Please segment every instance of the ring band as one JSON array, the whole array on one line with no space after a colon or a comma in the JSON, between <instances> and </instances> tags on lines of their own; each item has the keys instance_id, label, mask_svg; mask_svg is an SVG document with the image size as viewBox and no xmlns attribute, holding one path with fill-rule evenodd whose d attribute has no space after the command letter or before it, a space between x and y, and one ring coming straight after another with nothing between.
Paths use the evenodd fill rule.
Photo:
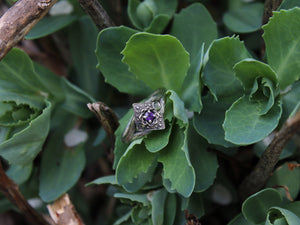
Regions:
<instances>
[{"instance_id":1,"label":"ring band","mask_svg":"<svg viewBox=\"0 0 300 225\"><path fill-rule=\"evenodd\" d=\"M164 91L161 89L159 89L150 96L145 102L141 103L134 103L133 105L134 115L132 116L125 129L122 136L122 142L128 143L143 136L147 135L150 131L155 130L160 130L165 129L165 125L163 116L164 112L165 105L164 96Z\"/></svg>"}]
</instances>

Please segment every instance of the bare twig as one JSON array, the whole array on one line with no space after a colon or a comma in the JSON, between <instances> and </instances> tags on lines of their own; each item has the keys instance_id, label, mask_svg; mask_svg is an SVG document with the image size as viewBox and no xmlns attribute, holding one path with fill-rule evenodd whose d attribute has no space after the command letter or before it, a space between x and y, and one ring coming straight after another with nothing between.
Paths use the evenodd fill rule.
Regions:
<instances>
[{"instance_id":1,"label":"bare twig","mask_svg":"<svg viewBox=\"0 0 300 225\"><path fill-rule=\"evenodd\" d=\"M274 10L275 11L276 11L280 5L282 1L283 0L266 0L265 2L264 9L263 20L263 24L266 24L271 16L272 16Z\"/></svg>"},{"instance_id":2,"label":"bare twig","mask_svg":"<svg viewBox=\"0 0 300 225\"><path fill-rule=\"evenodd\" d=\"M58 0L20 0L12 6L0 19L0 60L8 53L10 49L23 39L24 37L33 27L41 18L43 18L52 6Z\"/></svg>"},{"instance_id":3,"label":"bare twig","mask_svg":"<svg viewBox=\"0 0 300 225\"><path fill-rule=\"evenodd\" d=\"M253 171L248 175L242 183L240 187L240 194L243 199L256 192L263 188L267 180L270 176L275 166L279 160L279 157L284 147L297 131L300 127L300 111L293 117L288 119L276 135L263 154L260 159Z\"/></svg>"},{"instance_id":4,"label":"bare twig","mask_svg":"<svg viewBox=\"0 0 300 225\"><path fill-rule=\"evenodd\" d=\"M57 225L84 225L84 224L71 201L68 194L64 194L63 196L58 199L52 204L47 205L48 210L51 217L55 223Z\"/></svg>"},{"instance_id":5,"label":"bare twig","mask_svg":"<svg viewBox=\"0 0 300 225\"><path fill-rule=\"evenodd\" d=\"M0 162L0 190L17 208L21 211L31 224L38 225L50 225L44 219L44 218L39 215L28 203L20 192L19 189L18 185L11 180L6 174L2 166L1 160Z\"/></svg>"},{"instance_id":6,"label":"bare twig","mask_svg":"<svg viewBox=\"0 0 300 225\"><path fill-rule=\"evenodd\" d=\"M101 30L108 27L115 26L115 25L111 18L110 18L105 10L99 2L98 0L78 0L79 2L79 3L84 10L92 19L96 25L99 30Z\"/></svg>"}]
</instances>

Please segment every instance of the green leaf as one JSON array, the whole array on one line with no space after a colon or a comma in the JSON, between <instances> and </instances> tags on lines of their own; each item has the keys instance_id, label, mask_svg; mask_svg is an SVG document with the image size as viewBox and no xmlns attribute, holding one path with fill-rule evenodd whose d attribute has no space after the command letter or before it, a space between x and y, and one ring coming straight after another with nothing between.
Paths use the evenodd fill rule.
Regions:
<instances>
[{"instance_id":1,"label":"green leaf","mask_svg":"<svg viewBox=\"0 0 300 225\"><path fill-rule=\"evenodd\" d=\"M282 200L281 196L278 191L275 190L270 188L269 188L262 190L255 194L247 198L244 202L242 206L242 212L244 216L248 221L253 223L256 224L263 223L267 217L268 210L272 207L280 206Z\"/></svg>"},{"instance_id":2,"label":"green leaf","mask_svg":"<svg viewBox=\"0 0 300 225\"><path fill-rule=\"evenodd\" d=\"M31 174L32 170L32 163L31 163L27 165L10 165L9 169L6 172L6 173L13 181L19 185L23 183L28 180Z\"/></svg>"},{"instance_id":3,"label":"green leaf","mask_svg":"<svg viewBox=\"0 0 300 225\"><path fill-rule=\"evenodd\" d=\"M158 160L160 162L163 164L163 178L168 181L168 183L170 191L175 191L185 197L189 197L194 189L195 183L195 173L194 169L191 164L189 157L187 146L187 128L180 128L174 124L169 143L164 150L160 152Z\"/></svg>"},{"instance_id":4,"label":"green leaf","mask_svg":"<svg viewBox=\"0 0 300 225\"><path fill-rule=\"evenodd\" d=\"M165 204L168 192L167 193L166 189L160 189L156 191L152 194L151 202L152 208L152 219L153 225L164 225L164 218L165 210L164 212L165 206Z\"/></svg>"},{"instance_id":5,"label":"green leaf","mask_svg":"<svg viewBox=\"0 0 300 225\"><path fill-rule=\"evenodd\" d=\"M281 187L283 188L278 188L278 190L281 194L283 198L287 199L287 194L283 187L287 187L290 195L292 199L296 199L299 193L300 189L300 168L298 167L291 169L288 167L288 163L297 163L295 162L288 162L281 166L276 169L276 170L269 179L267 185L265 186L270 187Z\"/></svg>"},{"instance_id":6,"label":"green leaf","mask_svg":"<svg viewBox=\"0 0 300 225\"><path fill-rule=\"evenodd\" d=\"M299 22L300 20L300 8L295 8L287 11L282 9L280 12L274 12L272 17L267 25L263 26L264 32L263 38L264 38L266 46L266 52L269 65L274 69L278 76L279 86L281 90L285 89L289 85L293 83L300 78L300 66L295 60L300 58L300 44L299 46L300 38Z\"/></svg>"},{"instance_id":7,"label":"green leaf","mask_svg":"<svg viewBox=\"0 0 300 225\"><path fill-rule=\"evenodd\" d=\"M71 73L73 79L77 85L92 96L94 97L98 96L102 92L101 89L103 89L103 85L101 84L99 71L96 67L97 63L97 59L94 53L96 40L97 40L98 31L95 25L92 20L86 17L80 19L70 27L68 34L71 57L74 66L75 72L74 77Z\"/></svg>"},{"instance_id":8,"label":"green leaf","mask_svg":"<svg viewBox=\"0 0 300 225\"><path fill-rule=\"evenodd\" d=\"M177 123L181 126L179 127L183 127L187 125L188 123L188 119L184 104L183 102L174 91L170 90L169 89L166 93L166 97L167 96L169 100L171 100L173 104L173 111L174 117L178 118Z\"/></svg>"},{"instance_id":9,"label":"green leaf","mask_svg":"<svg viewBox=\"0 0 300 225\"><path fill-rule=\"evenodd\" d=\"M147 135L147 136L144 140L145 145L148 151L153 152L151 153L157 152L163 149L169 142L169 137L171 133L171 130L172 126L168 126L168 124L164 130L162 130L152 131L151 133Z\"/></svg>"},{"instance_id":10,"label":"green leaf","mask_svg":"<svg viewBox=\"0 0 300 225\"><path fill-rule=\"evenodd\" d=\"M268 135L277 127L279 120L281 116L281 102L280 98L276 100L274 105L267 114L261 115L264 106L259 103L261 102L252 102L249 100L249 96L243 96L234 103L232 105L226 112L223 127L225 131L225 140L229 141L235 144L242 145L246 145L254 143L260 141Z\"/></svg>"},{"instance_id":11,"label":"green leaf","mask_svg":"<svg viewBox=\"0 0 300 225\"><path fill-rule=\"evenodd\" d=\"M205 215L204 201L203 196L201 193L195 193L195 192L187 199L187 206L183 209L187 209L190 214L197 215L198 218L200 218Z\"/></svg>"},{"instance_id":12,"label":"green leaf","mask_svg":"<svg viewBox=\"0 0 300 225\"><path fill-rule=\"evenodd\" d=\"M125 49L121 52L124 56L122 60L125 63L129 65L129 70L133 72L136 76L154 90L161 88L170 89L179 92L181 88L189 66L189 55L185 50L181 43L174 37L169 35L157 35L146 33L140 33L132 35L127 43Z\"/></svg>"},{"instance_id":13,"label":"green leaf","mask_svg":"<svg viewBox=\"0 0 300 225\"><path fill-rule=\"evenodd\" d=\"M253 225L255 224L251 223L244 218L243 214L240 214L237 216L228 223L228 225Z\"/></svg>"},{"instance_id":14,"label":"green leaf","mask_svg":"<svg viewBox=\"0 0 300 225\"><path fill-rule=\"evenodd\" d=\"M284 208L292 212L300 218L300 201L296 201L291 203L290 203L284 206Z\"/></svg>"},{"instance_id":15,"label":"green leaf","mask_svg":"<svg viewBox=\"0 0 300 225\"><path fill-rule=\"evenodd\" d=\"M115 87L121 92L145 97L153 92L143 81L137 80L135 75L128 70L128 66L122 62L122 56L120 53L124 48L129 38L134 34L139 31L122 26L119 27L113 27L105 29L101 31L98 37L96 51L97 58L99 63L97 67L102 73L105 78L105 81Z\"/></svg>"},{"instance_id":16,"label":"green leaf","mask_svg":"<svg viewBox=\"0 0 300 225\"><path fill-rule=\"evenodd\" d=\"M225 140L225 133L222 125L224 121L225 117L225 111L229 108L231 104L223 101L215 102L213 96L209 94L203 98L203 104L204 106L200 114L194 114L193 124L196 131L208 141L208 143L213 144L220 145L226 147L231 147L235 146L235 145Z\"/></svg>"},{"instance_id":17,"label":"green leaf","mask_svg":"<svg viewBox=\"0 0 300 225\"><path fill-rule=\"evenodd\" d=\"M86 184L86 186L95 185L95 184L98 185L105 184L118 185L118 183L117 183L115 175L109 175L111 176L106 176L98 178Z\"/></svg>"},{"instance_id":18,"label":"green leaf","mask_svg":"<svg viewBox=\"0 0 300 225\"><path fill-rule=\"evenodd\" d=\"M300 104L300 81L297 82L296 82L292 85L292 89L287 93L282 95L283 109L283 114L281 118L282 121L286 121L288 118L293 116L299 110Z\"/></svg>"},{"instance_id":19,"label":"green leaf","mask_svg":"<svg viewBox=\"0 0 300 225\"><path fill-rule=\"evenodd\" d=\"M196 176L196 180L194 192L200 192L204 191L210 187L213 183L216 177L218 167L218 163L216 155L212 153L207 151L208 145L206 141L197 134L195 130L191 127L188 134L188 143L189 151L191 162L195 171Z\"/></svg>"},{"instance_id":20,"label":"green leaf","mask_svg":"<svg viewBox=\"0 0 300 225\"><path fill-rule=\"evenodd\" d=\"M120 225L124 223L122 222L125 222L129 220L132 213L132 210L129 211L129 212L125 214L116 221L115 221L113 225Z\"/></svg>"},{"instance_id":21,"label":"green leaf","mask_svg":"<svg viewBox=\"0 0 300 225\"><path fill-rule=\"evenodd\" d=\"M0 155L10 162L11 164L22 165L24 166L30 164L41 150L44 142L47 136L49 131L51 110L52 106L50 102L45 101L45 107L39 116L34 119L23 129L15 132L13 136L6 140L0 143Z\"/></svg>"},{"instance_id":22,"label":"green leaf","mask_svg":"<svg viewBox=\"0 0 300 225\"><path fill-rule=\"evenodd\" d=\"M278 10L284 9L288 10L286 9L290 9L296 7L300 7L300 0L283 0Z\"/></svg>"},{"instance_id":23,"label":"green leaf","mask_svg":"<svg viewBox=\"0 0 300 225\"><path fill-rule=\"evenodd\" d=\"M225 13L223 17L224 24L231 30L234 32L241 33L246 33L255 31L260 29L260 28L262 24L262 20L264 8L264 4L260 3L251 3L253 4L248 4L236 9L230 11Z\"/></svg>"},{"instance_id":24,"label":"green leaf","mask_svg":"<svg viewBox=\"0 0 300 225\"><path fill-rule=\"evenodd\" d=\"M270 221L270 224L280 225L281 224L293 225L300 224L300 219L292 212L288 210L278 207L273 207L269 210L267 220ZM278 223L277 220L281 220L285 221L285 223L281 222L282 223Z\"/></svg>"},{"instance_id":25,"label":"green leaf","mask_svg":"<svg viewBox=\"0 0 300 225\"><path fill-rule=\"evenodd\" d=\"M228 101L233 101L242 95L243 90L239 80L234 76L233 66L238 62L246 58L249 58L250 56L246 48L242 42L236 37L224 37L226 38L219 39L213 42L209 50L208 55L209 59L204 69L203 74L203 80L206 85L217 100L221 100L225 99Z\"/></svg>"},{"instance_id":26,"label":"green leaf","mask_svg":"<svg viewBox=\"0 0 300 225\"><path fill-rule=\"evenodd\" d=\"M130 185L129 191L127 186L127 191L134 192L141 188L146 182L151 180L152 176L152 173L149 174L148 171L151 170L151 165L155 163L157 158L156 154L151 153L145 148L144 144L141 144L143 139L138 139L130 143L126 151L121 158L116 169L116 180L120 185L124 185L132 183L134 184L134 186ZM134 182L136 178L140 178L140 182Z\"/></svg>"},{"instance_id":27,"label":"green leaf","mask_svg":"<svg viewBox=\"0 0 300 225\"><path fill-rule=\"evenodd\" d=\"M78 19L78 17L73 15L61 15L59 16L54 16L46 17L44 18L35 25L25 37L25 38L30 40L40 38L46 36L55 32L71 24Z\"/></svg>"},{"instance_id":28,"label":"green leaf","mask_svg":"<svg viewBox=\"0 0 300 225\"><path fill-rule=\"evenodd\" d=\"M144 207L145 206L149 206L150 205L150 201L148 199L147 194L136 194L120 193L115 193L114 196L116 198L122 199L126 199L131 201L133 202L142 203Z\"/></svg>"},{"instance_id":29,"label":"green leaf","mask_svg":"<svg viewBox=\"0 0 300 225\"><path fill-rule=\"evenodd\" d=\"M128 15L133 25L139 29L142 30L153 33L161 33L165 28L175 12L177 5L177 0L146 0L142 1L136 0L129 0L128 5L127 12L128 10Z\"/></svg>"},{"instance_id":30,"label":"green leaf","mask_svg":"<svg viewBox=\"0 0 300 225\"><path fill-rule=\"evenodd\" d=\"M164 207L165 212L164 217L164 225L174 225L176 213L176 207L177 203L176 200L176 196L177 195L168 193L165 203L165 209Z\"/></svg>"},{"instance_id":31,"label":"green leaf","mask_svg":"<svg viewBox=\"0 0 300 225\"><path fill-rule=\"evenodd\" d=\"M41 165L41 170L39 178L40 182L39 187L39 194L42 200L46 202L51 202L58 198L66 192L73 187L78 180L85 166L85 155L82 143L72 148L64 145L64 135L68 128L70 129L70 120L66 119L65 121L64 128L53 133L48 142L48 144L43 154Z\"/></svg>"}]
</instances>

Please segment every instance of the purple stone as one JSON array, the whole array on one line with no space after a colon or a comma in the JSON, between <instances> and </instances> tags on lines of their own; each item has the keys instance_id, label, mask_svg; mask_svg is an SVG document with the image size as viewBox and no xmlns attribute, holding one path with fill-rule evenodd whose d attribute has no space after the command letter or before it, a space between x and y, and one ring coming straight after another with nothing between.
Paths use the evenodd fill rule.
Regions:
<instances>
[{"instance_id":1,"label":"purple stone","mask_svg":"<svg viewBox=\"0 0 300 225\"><path fill-rule=\"evenodd\" d=\"M150 112L146 112L144 116L145 120L149 122L150 120L152 122L153 121L155 117L154 118L154 113Z\"/></svg>"}]
</instances>

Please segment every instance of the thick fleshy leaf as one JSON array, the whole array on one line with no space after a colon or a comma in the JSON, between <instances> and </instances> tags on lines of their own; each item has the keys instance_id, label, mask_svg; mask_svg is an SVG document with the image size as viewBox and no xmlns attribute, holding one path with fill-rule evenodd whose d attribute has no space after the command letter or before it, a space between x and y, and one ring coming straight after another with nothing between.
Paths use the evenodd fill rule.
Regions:
<instances>
[{"instance_id":1,"label":"thick fleshy leaf","mask_svg":"<svg viewBox=\"0 0 300 225\"><path fill-rule=\"evenodd\" d=\"M133 202L141 203L144 205L142 206L146 206L150 205L150 202L148 198L147 199L147 194L136 194L120 193L115 193L114 196L116 198L125 199L129 200Z\"/></svg>"},{"instance_id":2,"label":"thick fleshy leaf","mask_svg":"<svg viewBox=\"0 0 300 225\"><path fill-rule=\"evenodd\" d=\"M66 131L70 128L71 121L65 120L64 128L55 132L50 138L47 146L43 154L41 165L41 171L39 179L40 180L39 189L39 194L43 201L50 202L56 199L69 190L76 183L80 176L85 166L85 155L82 143L72 148L64 146L64 135Z\"/></svg>"},{"instance_id":3,"label":"thick fleshy leaf","mask_svg":"<svg viewBox=\"0 0 300 225\"><path fill-rule=\"evenodd\" d=\"M31 40L31 39L35 39L43 37L55 32L71 24L76 21L78 17L74 15L62 15L58 16L52 16L43 18L39 23L34 26L26 36L25 38Z\"/></svg>"},{"instance_id":4,"label":"thick fleshy leaf","mask_svg":"<svg viewBox=\"0 0 300 225\"><path fill-rule=\"evenodd\" d=\"M97 184L96 185L106 184L117 185L119 184L117 183L115 175L109 175L111 176L106 176L98 178L86 184L86 186Z\"/></svg>"},{"instance_id":5,"label":"thick fleshy leaf","mask_svg":"<svg viewBox=\"0 0 300 225\"><path fill-rule=\"evenodd\" d=\"M192 127L190 127L188 138L188 144L190 157L192 165L195 171L196 176L196 180L194 192L200 192L204 191L210 187L213 183L216 177L218 167L218 163L216 155L212 153L207 151L208 144L204 139L200 137Z\"/></svg>"},{"instance_id":6,"label":"thick fleshy leaf","mask_svg":"<svg viewBox=\"0 0 300 225\"><path fill-rule=\"evenodd\" d=\"M136 191L142 187L146 182L151 180L153 173L148 173L149 170L153 171L153 165L156 161L157 155L148 151L145 146L142 142L143 139L137 139L131 143L128 147L126 151L121 158L116 169L116 177L117 181L120 185L124 185L133 184L126 187L127 191L131 192Z\"/></svg>"},{"instance_id":7,"label":"thick fleshy leaf","mask_svg":"<svg viewBox=\"0 0 300 225\"><path fill-rule=\"evenodd\" d=\"M178 118L177 123L181 126L179 127L183 127L187 125L188 123L188 119L184 104L184 102L180 99L176 93L177 92L171 91L173 90L168 90L166 93L166 95L172 103L173 107L173 111L174 117Z\"/></svg>"},{"instance_id":8,"label":"thick fleshy leaf","mask_svg":"<svg viewBox=\"0 0 300 225\"><path fill-rule=\"evenodd\" d=\"M98 31L95 25L92 20L86 17L83 17L73 24L68 31L69 45L70 49L71 57L75 71L71 74L72 80L77 85L92 96L94 97L98 97L99 93L103 93L104 85L101 83L99 71L96 67L97 63L97 58L94 53L96 40L98 35Z\"/></svg>"},{"instance_id":9,"label":"thick fleshy leaf","mask_svg":"<svg viewBox=\"0 0 300 225\"><path fill-rule=\"evenodd\" d=\"M168 193L165 203L165 208L164 221L164 225L174 225L176 213L177 204L176 200L176 196L177 195Z\"/></svg>"},{"instance_id":10,"label":"thick fleshy leaf","mask_svg":"<svg viewBox=\"0 0 300 225\"><path fill-rule=\"evenodd\" d=\"M195 173L194 169L191 164L189 157L187 146L187 128L180 128L174 124L169 143L164 150L160 152L158 160L160 162L163 164L163 177L167 182L169 191L175 191L185 197L189 197L194 189L195 183Z\"/></svg>"},{"instance_id":11,"label":"thick fleshy leaf","mask_svg":"<svg viewBox=\"0 0 300 225\"><path fill-rule=\"evenodd\" d=\"M209 60L205 66L203 73L203 79L205 84L210 90L217 100L228 99L233 101L242 95L243 90L239 80L234 76L233 66L238 62L242 60L250 57L249 53L243 43L236 37L227 37L214 41L211 46L208 53Z\"/></svg>"},{"instance_id":12,"label":"thick fleshy leaf","mask_svg":"<svg viewBox=\"0 0 300 225\"><path fill-rule=\"evenodd\" d=\"M132 213L132 210L131 210L122 216L116 221L115 221L113 225L122 225L120 224L124 225L124 221L125 222L129 220Z\"/></svg>"},{"instance_id":13,"label":"thick fleshy leaf","mask_svg":"<svg viewBox=\"0 0 300 225\"><path fill-rule=\"evenodd\" d=\"M281 119L283 122L288 118L292 116L299 110L300 106L300 81L297 81L299 82L295 82L292 86L292 89L287 93L283 95L282 94L283 110L283 114L281 118Z\"/></svg>"},{"instance_id":14,"label":"thick fleshy leaf","mask_svg":"<svg viewBox=\"0 0 300 225\"><path fill-rule=\"evenodd\" d=\"M143 30L152 33L161 33L165 28L175 12L177 5L177 0L146 0L142 1L136 0L129 0L128 5L128 15L130 19L134 26L141 30Z\"/></svg>"},{"instance_id":15,"label":"thick fleshy leaf","mask_svg":"<svg viewBox=\"0 0 300 225\"><path fill-rule=\"evenodd\" d=\"M223 20L225 25L231 30L238 33L246 33L255 31L260 29L260 28L262 24L262 19L264 8L264 4L260 3L251 3L253 4L248 4L236 9L230 11L224 14Z\"/></svg>"},{"instance_id":16,"label":"thick fleshy leaf","mask_svg":"<svg viewBox=\"0 0 300 225\"><path fill-rule=\"evenodd\" d=\"M296 201L291 203L290 203L284 206L284 208L292 212L300 218L300 201Z\"/></svg>"},{"instance_id":17,"label":"thick fleshy leaf","mask_svg":"<svg viewBox=\"0 0 300 225\"><path fill-rule=\"evenodd\" d=\"M10 138L1 143L0 144L0 155L10 162L11 164L24 165L24 166L30 164L41 150L44 142L48 134L50 125L50 118L52 106L50 102L45 101L45 107L39 116L34 119L23 129L18 131Z\"/></svg>"},{"instance_id":18,"label":"thick fleshy leaf","mask_svg":"<svg viewBox=\"0 0 300 225\"><path fill-rule=\"evenodd\" d=\"M6 172L6 173L13 181L19 185L27 181L31 174L32 170L32 163L31 163L27 165L10 165L9 169Z\"/></svg>"},{"instance_id":19,"label":"thick fleshy leaf","mask_svg":"<svg viewBox=\"0 0 300 225\"><path fill-rule=\"evenodd\" d=\"M222 125L224 121L225 117L225 111L229 108L231 104L223 101L215 102L215 101L212 95L208 95L203 98L204 106L200 114L195 114L193 121L194 126L196 131L208 141L208 143L213 144L220 145L226 147L233 147L233 144L225 140L225 133Z\"/></svg>"},{"instance_id":20,"label":"thick fleshy leaf","mask_svg":"<svg viewBox=\"0 0 300 225\"><path fill-rule=\"evenodd\" d=\"M255 224L263 223L267 217L268 210L272 207L280 206L282 199L280 193L274 189L268 188L267 188L247 198L244 202L242 206L242 212L245 218L249 221Z\"/></svg>"},{"instance_id":21,"label":"thick fleshy leaf","mask_svg":"<svg viewBox=\"0 0 300 225\"><path fill-rule=\"evenodd\" d=\"M153 225L164 225L165 204L168 193L165 189L161 189L156 191L152 194L151 200L152 210L152 219Z\"/></svg>"},{"instance_id":22,"label":"thick fleshy leaf","mask_svg":"<svg viewBox=\"0 0 300 225\"><path fill-rule=\"evenodd\" d=\"M300 190L300 168L298 167L291 169L288 165L289 163L294 164L292 163L296 164L296 162L288 162L276 169L276 170L269 179L267 185L265 186L270 187L279 187L278 190L281 193L282 197L290 200L290 197L294 200L298 195ZM285 191L284 187L288 188L288 193L291 195L287 197L286 189Z\"/></svg>"},{"instance_id":23,"label":"thick fleshy leaf","mask_svg":"<svg viewBox=\"0 0 300 225\"><path fill-rule=\"evenodd\" d=\"M298 64L296 59L300 59L300 47L299 43L300 39L300 30L298 29L300 25L300 8L295 8L287 11L282 9L280 12L274 12L272 17L267 25L263 26L264 32L263 38L264 38L266 45L266 51L268 63L274 70L278 76L279 86L282 90L300 78L300 65Z\"/></svg>"},{"instance_id":24,"label":"thick fleshy leaf","mask_svg":"<svg viewBox=\"0 0 300 225\"><path fill-rule=\"evenodd\" d=\"M240 214L237 216L228 223L228 225L254 225L254 224L246 220L244 216L242 215L244 214Z\"/></svg>"},{"instance_id":25,"label":"thick fleshy leaf","mask_svg":"<svg viewBox=\"0 0 300 225\"><path fill-rule=\"evenodd\" d=\"M300 7L300 0L283 0L281 6L280 4L279 10L283 9L287 9L285 10L290 9L296 7Z\"/></svg>"},{"instance_id":26,"label":"thick fleshy leaf","mask_svg":"<svg viewBox=\"0 0 300 225\"><path fill-rule=\"evenodd\" d=\"M124 56L122 60L125 63L129 65L129 70L135 74L137 78L141 80L154 90L161 88L169 89L178 92L180 91L188 69L189 67L189 55L185 50L181 43L174 37L169 35L157 35L146 33L139 33L131 36L131 37L127 43L125 49L121 52Z\"/></svg>"},{"instance_id":27,"label":"thick fleshy leaf","mask_svg":"<svg viewBox=\"0 0 300 225\"><path fill-rule=\"evenodd\" d=\"M251 144L257 142L261 140L271 133L277 126L280 119L282 110L281 105L281 100L279 99L275 100L274 106L270 109L268 113L264 115L261 115L263 105L258 102L254 102L249 100L249 96L243 96L234 103L232 105L226 112L223 127L225 131L225 140L229 141L235 144L242 145L246 145Z\"/></svg>"},{"instance_id":28,"label":"thick fleshy leaf","mask_svg":"<svg viewBox=\"0 0 300 225\"><path fill-rule=\"evenodd\" d=\"M151 153L157 152L163 149L169 142L169 137L171 133L172 127L173 126L168 126L163 130L152 131L149 135L148 133L147 138L144 139L144 141L145 145L148 151L153 152Z\"/></svg>"},{"instance_id":29,"label":"thick fleshy leaf","mask_svg":"<svg viewBox=\"0 0 300 225\"><path fill-rule=\"evenodd\" d=\"M270 225L274 224L277 225L285 224L289 225L300 224L300 218L296 216L293 212L289 211L289 210L278 207L273 207L269 210L267 219L266 224ZM283 221L280 221L281 219ZM279 221L277 221L278 219Z\"/></svg>"},{"instance_id":30,"label":"thick fleshy leaf","mask_svg":"<svg viewBox=\"0 0 300 225\"><path fill-rule=\"evenodd\" d=\"M118 27L114 27L108 28L100 32L98 37L96 50L96 54L98 58L98 63L97 67L102 73L105 78L105 81L118 89L119 91L131 94L145 97L149 95L153 91L144 83L139 80L137 80L135 75L128 70L128 66L121 61L122 59L121 51L123 50L129 38L138 31L133 29L122 26Z\"/></svg>"}]
</instances>

